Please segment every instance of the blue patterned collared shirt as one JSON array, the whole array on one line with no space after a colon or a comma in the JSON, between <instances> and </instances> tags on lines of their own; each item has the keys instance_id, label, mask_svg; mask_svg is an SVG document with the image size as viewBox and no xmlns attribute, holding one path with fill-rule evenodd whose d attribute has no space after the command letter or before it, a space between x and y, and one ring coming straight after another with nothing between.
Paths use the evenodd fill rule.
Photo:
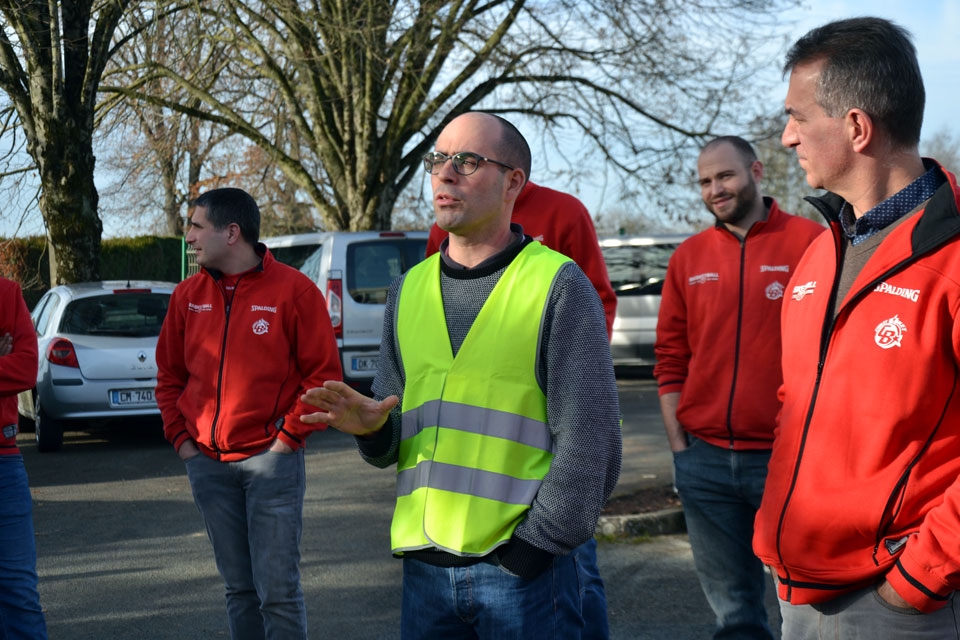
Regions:
<instances>
[{"instance_id":1,"label":"blue patterned collared shirt","mask_svg":"<svg viewBox=\"0 0 960 640\"><path fill-rule=\"evenodd\" d=\"M931 197L945 179L936 166L931 166L926 172L906 187L868 211L857 220L850 204L845 202L840 213L840 220L846 236L855 246L898 220Z\"/></svg>"}]
</instances>

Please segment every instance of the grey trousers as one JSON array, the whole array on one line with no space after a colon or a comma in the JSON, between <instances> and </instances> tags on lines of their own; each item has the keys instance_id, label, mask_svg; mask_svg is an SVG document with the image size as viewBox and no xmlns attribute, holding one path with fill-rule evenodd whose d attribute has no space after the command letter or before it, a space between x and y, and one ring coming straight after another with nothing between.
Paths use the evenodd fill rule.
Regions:
<instances>
[{"instance_id":1,"label":"grey trousers","mask_svg":"<svg viewBox=\"0 0 960 640\"><path fill-rule=\"evenodd\" d=\"M783 620L782 640L960 640L960 599L953 593L946 606L930 614L924 614L912 609L899 609L883 601L873 586L815 605L794 605L781 600L779 604Z\"/></svg>"}]
</instances>

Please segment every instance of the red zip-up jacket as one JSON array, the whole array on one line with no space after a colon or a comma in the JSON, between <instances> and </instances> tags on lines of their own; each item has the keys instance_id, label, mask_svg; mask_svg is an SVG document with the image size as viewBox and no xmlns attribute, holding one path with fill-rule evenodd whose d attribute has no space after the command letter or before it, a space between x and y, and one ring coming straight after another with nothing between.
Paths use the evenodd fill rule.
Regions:
<instances>
[{"instance_id":1,"label":"red zip-up jacket","mask_svg":"<svg viewBox=\"0 0 960 640\"><path fill-rule=\"evenodd\" d=\"M317 426L302 423L298 416L316 411L298 399L306 389L322 385L325 380L342 379L339 353L323 295L311 280L293 268L276 261L263 244L257 246L263 257L260 267L239 277L229 310L216 272L204 270L179 284L174 290L157 345L158 382L155 395L163 418L165 438L177 449L190 437L206 455L224 461L240 460L267 449L277 437L296 451Z\"/></svg>"},{"instance_id":2,"label":"red zip-up jacket","mask_svg":"<svg viewBox=\"0 0 960 640\"><path fill-rule=\"evenodd\" d=\"M9 333L13 340L11 353L0 357L0 455L19 453L16 441L17 427L19 419L17 407L17 393L33 388L36 384L38 367L38 349L36 333L22 294L19 284L0 276L0 336Z\"/></svg>"},{"instance_id":3,"label":"red zip-up jacket","mask_svg":"<svg viewBox=\"0 0 960 640\"><path fill-rule=\"evenodd\" d=\"M617 307L617 296L612 287L593 222L588 211L582 202L572 195L528 182L516 200L512 214L512 221L522 226L524 232L548 247L574 260L587 276L597 291L604 308L608 339L611 335ZM438 252L441 241L449 235L433 223L429 233L426 256Z\"/></svg>"},{"instance_id":4,"label":"red zip-up jacket","mask_svg":"<svg viewBox=\"0 0 960 640\"><path fill-rule=\"evenodd\" d=\"M665 276L657 324L655 373L659 394L681 392L676 416L686 432L716 446L739 450L770 449L780 404L776 394L781 381L780 308L790 275L812 240L826 229L816 222L781 211L774 199L764 198L769 210L765 221L753 224L743 241L720 223L685 240L672 255Z\"/></svg>"},{"instance_id":5,"label":"red zip-up jacket","mask_svg":"<svg viewBox=\"0 0 960 640\"><path fill-rule=\"evenodd\" d=\"M838 300L836 318L829 313L838 278L838 255L844 248L838 216L842 200L835 196L809 200L827 216L833 231L818 238L795 271L783 308L783 407L772 453L764 496L755 524L754 550L764 563L776 570L780 597L796 604L821 602L886 579L907 602L926 613L945 605L948 595L960 587L960 212L960 190L953 175L944 171L947 179L921 211L908 215L882 240L843 300Z\"/></svg>"}]
</instances>

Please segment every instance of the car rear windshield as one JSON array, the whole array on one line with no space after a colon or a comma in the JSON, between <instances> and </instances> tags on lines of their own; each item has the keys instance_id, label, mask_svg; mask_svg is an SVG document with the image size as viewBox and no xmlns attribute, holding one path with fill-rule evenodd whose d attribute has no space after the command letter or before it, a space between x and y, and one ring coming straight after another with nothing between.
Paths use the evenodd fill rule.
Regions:
<instances>
[{"instance_id":1,"label":"car rear windshield","mask_svg":"<svg viewBox=\"0 0 960 640\"><path fill-rule=\"evenodd\" d=\"M612 285L618 296L643 295L660 295L670 256L680 243L664 243L660 244L638 245L603 246L602 250Z\"/></svg>"},{"instance_id":2,"label":"car rear windshield","mask_svg":"<svg viewBox=\"0 0 960 640\"><path fill-rule=\"evenodd\" d=\"M426 239L414 238L393 238L350 244L347 249L347 257L346 282L349 295L355 302L367 304L385 304L388 288L394 279L424 259L426 247Z\"/></svg>"},{"instance_id":3,"label":"car rear windshield","mask_svg":"<svg viewBox=\"0 0 960 640\"><path fill-rule=\"evenodd\" d=\"M132 293L108 294L71 301L64 311L60 327L60 332L81 335L132 337L158 336L167 310L170 297L169 293L138 292Z\"/></svg>"}]
</instances>

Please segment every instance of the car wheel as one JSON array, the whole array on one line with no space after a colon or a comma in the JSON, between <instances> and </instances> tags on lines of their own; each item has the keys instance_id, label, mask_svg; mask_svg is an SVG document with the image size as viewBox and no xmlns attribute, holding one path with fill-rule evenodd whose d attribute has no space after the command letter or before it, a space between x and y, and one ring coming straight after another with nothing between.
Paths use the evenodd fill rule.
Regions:
<instances>
[{"instance_id":1,"label":"car wheel","mask_svg":"<svg viewBox=\"0 0 960 640\"><path fill-rule=\"evenodd\" d=\"M18 415L18 427L20 433L25 433L34 431L34 421L31 419L23 415Z\"/></svg>"},{"instance_id":2,"label":"car wheel","mask_svg":"<svg viewBox=\"0 0 960 640\"><path fill-rule=\"evenodd\" d=\"M43 453L56 451L61 448L63 439L63 422L59 420L49 417L40 403L39 396L36 400L36 416L34 421L36 442L38 451Z\"/></svg>"},{"instance_id":3,"label":"car wheel","mask_svg":"<svg viewBox=\"0 0 960 640\"><path fill-rule=\"evenodd\" d=\"M34 432L34 419L23 413L19 413L21 408L20 403L21 398L18 396L18 426L21 433ZM29 392L24 392L20 395L26 394L29 399L29 406L23 406L24 411L36 413L32 410L35 405L36 391L34 390ZM26 400L22 403L26 405Z\"/></svg>"}]
</instances>

